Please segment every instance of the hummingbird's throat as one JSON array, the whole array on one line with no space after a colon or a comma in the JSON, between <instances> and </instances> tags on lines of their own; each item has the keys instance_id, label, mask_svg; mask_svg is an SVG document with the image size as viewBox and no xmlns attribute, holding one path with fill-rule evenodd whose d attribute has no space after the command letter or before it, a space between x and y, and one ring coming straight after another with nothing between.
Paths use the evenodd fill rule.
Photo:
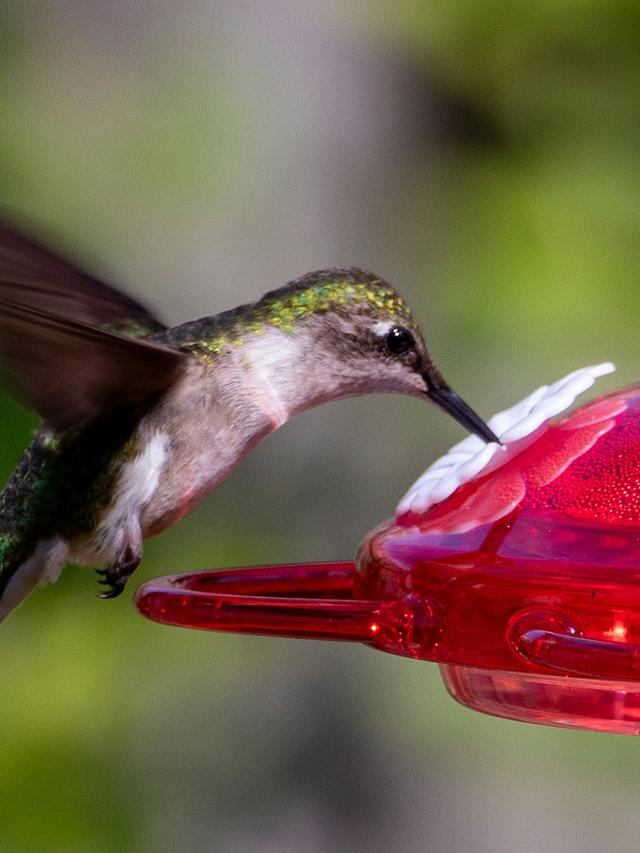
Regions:
<instances>
[{"instance_id":1,"label":"hummingbird's throat","mask_svg":"<svg viewBox=\"0 0 640 853\"><path fill-rule=\"evenodd\" d=\"M295 339L274 330L252 339L244 344L241 358L247 387L256 404L268 419L273 430L277 429L289 420L291 410L287 402L286 376L290 373L290 366L298 357L298 345Z\"/></svg>"}]
</instances>

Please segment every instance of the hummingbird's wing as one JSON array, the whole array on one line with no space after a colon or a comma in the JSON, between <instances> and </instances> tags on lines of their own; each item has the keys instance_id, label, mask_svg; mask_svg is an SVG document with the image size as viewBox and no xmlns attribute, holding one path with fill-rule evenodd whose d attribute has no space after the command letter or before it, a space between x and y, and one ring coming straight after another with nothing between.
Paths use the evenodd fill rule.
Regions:
<instances>
[{"instance_id":1,"label":"hummingbird's wing","mask_svg":"<svg viewBox=\"0 0 640 853\"><path fill-rule=\"evenodd\" d=\"M127 338L79 321L0 299L0 375L4 383L26 407L38 413L47 425L58 431L82 425L118 410L144 406L170 387L182 374L191 358L187 354L146 341Z\"/></svg>"},{"instance_id":2,"label":"hummingbird's wing","mask_svg":"<svg viewBox=\"0 0 640 853\"><path fill-rule=\"evenodd\" d=\"M142 305L117 289L96 279L52 251L33 241L0 217L0 298L12 302L66 317L133 337L143 337L167 328Z\"/></svg>"},{"instance_id":3,"label":"hummingbird's wing","mask_svg":"<svg viewBox=\"0 0 640 853\"><path fill-rule=\"evenodd\" d=\"M118 409L144 405L173 384L185 369L190 357L174 350L140 339L165 327L141 305L116 289L94 279L72 264L33 242L0 219L0 377L24 405L38 413L49 426L60 431L83 424Z\"/></svg>"}]
</instances>

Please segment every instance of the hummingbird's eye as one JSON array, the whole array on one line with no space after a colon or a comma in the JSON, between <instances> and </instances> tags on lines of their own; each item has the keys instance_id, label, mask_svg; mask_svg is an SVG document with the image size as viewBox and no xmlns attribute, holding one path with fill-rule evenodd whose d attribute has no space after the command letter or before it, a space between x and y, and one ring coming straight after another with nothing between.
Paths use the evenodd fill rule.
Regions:
<instances>
[{"instance_id":1,"label":"hummingbird's eye","mask_svg":"<svg viewBox=\"0 0 640 853\"><path fill-rule=\"evenodd\" d=\"M414 344L414 340L412 335L407 329L397 326L393 326L388 332L385 339L385 344L389 353L395 356L403 355L413 348Z\"/></svg>"}]
</instances>

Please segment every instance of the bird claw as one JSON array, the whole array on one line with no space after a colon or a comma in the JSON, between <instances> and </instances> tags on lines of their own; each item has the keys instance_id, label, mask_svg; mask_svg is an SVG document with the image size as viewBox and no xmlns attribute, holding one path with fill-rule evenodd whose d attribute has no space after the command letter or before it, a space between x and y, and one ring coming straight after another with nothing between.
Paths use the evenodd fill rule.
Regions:
<instances>
[{"instance_id":1,"label":"bird claw","mask_svg":"<svg viewBox=\"0 0 640 853\"><path fill-rule=\"evenodd\" d=\"M108 587L110 589L97 593L97 597L104 599L110 599L118 597L123 591L130 575L131 571L124 571L119 567L110 567L103 569L97 569L96 572L99 576L98 584Z\"/></svg>"},{"instance_id":2,"label":"bird claw","mask_svg":"<svg viewBox=\"0 0 640 853\"><path fill-rule=\"evenodd\" d=\"M122 593L124 589L124 584L118 587L114 586L109 590L104 592L100 592L96 594L98 598L103 600L112 599L118 597Z\"/></svg>"}]
</instances>

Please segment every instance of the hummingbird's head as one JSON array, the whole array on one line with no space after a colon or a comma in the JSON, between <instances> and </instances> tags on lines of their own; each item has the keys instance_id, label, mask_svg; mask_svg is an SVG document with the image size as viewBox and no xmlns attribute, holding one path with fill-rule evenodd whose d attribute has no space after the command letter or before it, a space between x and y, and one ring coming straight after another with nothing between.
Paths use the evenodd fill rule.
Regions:
<instances>
[{"instance_id":1,"label":"hummingbird's head","mask_svg":"<svg viewBox=\"0 0 640 853\"><path fill-rule=\"evenodd\" d=\"M374 392L398 393L430 400L452 416L467 429L487 442L499 441L487 425L445 382L429 354L419 327L404 299L386 282L370 273L356 268L325 270L311 273L278 290L266 295L261 302L270 324L306 337L304 362L313 359L315 377L320 376L317 400L353 396Z\"/></svg>"}]
</instances>

